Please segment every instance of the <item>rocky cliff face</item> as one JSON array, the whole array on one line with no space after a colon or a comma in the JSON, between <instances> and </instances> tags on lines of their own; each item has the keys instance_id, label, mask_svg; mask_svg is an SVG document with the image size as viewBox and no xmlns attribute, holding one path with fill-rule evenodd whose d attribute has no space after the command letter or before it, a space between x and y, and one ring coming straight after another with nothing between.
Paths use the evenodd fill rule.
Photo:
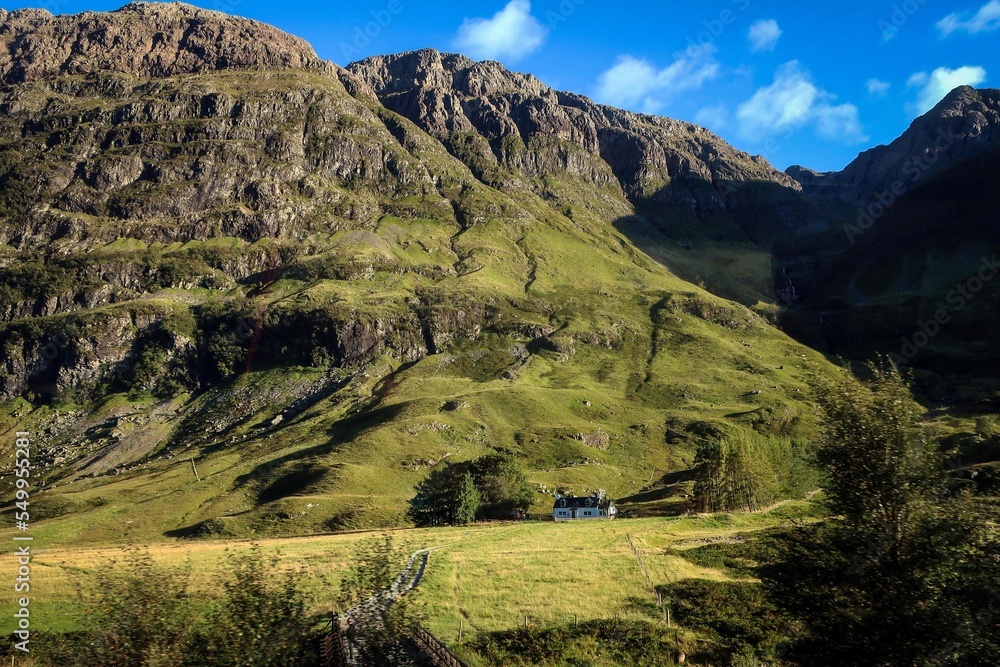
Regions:
<instances>
[{"instance_id":1,"label":"rocky cliff face","mask_svg":"<svg viewBox=\"0 0 1000 667\"><path fill-rule=\"evenodd\" d=\"M614 183L631 197L650 196L676 178L693 178L714 184L764 180L790 187L799 187L793 179L771 167L763 158L738 151L702 127L666 118L637 114L597 104L580 95L555 91L530 75L512 73L495 61L475 62L463 56L424 50L396 55L373 57L346 67L367 84L385 106L406 117L443 142L458 156L469 149L468 134L483 139L473 149L481 176L498 167L531 177L563 172L600 187Z\"/></svg>"},{"instance_id":2,"label":"rocky cliff face","mask_svg":"<svg viewBox=\"0 0 1000 667\"><path fill-rule=\"evenodd\" d=\"M66 75L84 75L111 71L142 77L160 77L228 69L261 70L291 68L330 73L337 69L330 63L320 60L305 41L261 23L179 3L135 2L112 12L86 12L81 14L53 16L45 10L26 9L9 12L0 9L0 79L9 84L29 82Z\"/></svg>"},{"instance_id":3,"label":"rocky cliff face","mask_svg":"<svg viewBox=\"0 0 1000 667\"><path fill-rule=\"evenodd\" d=\"M799 166L789 168L788 174L800 182L807 193L840 197L848 202L866 205L890 196L894 199L947 167L1000 143L1000 89L976 90L966 85L954 90L933 109L915 120L901 136L888 145L879 146L863 152L841 172L818 173Z\"/></svg>"}]
</instances>

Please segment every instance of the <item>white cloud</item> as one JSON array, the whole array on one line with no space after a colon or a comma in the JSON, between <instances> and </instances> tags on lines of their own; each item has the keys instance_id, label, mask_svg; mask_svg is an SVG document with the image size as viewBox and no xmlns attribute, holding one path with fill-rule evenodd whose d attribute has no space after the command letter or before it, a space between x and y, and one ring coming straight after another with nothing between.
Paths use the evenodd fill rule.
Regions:
<instances>
[{"instance_id":1,"label":"white cloud","mask_svg":"<svg viewBox=\"0 0 1000 667\"><path fill-rule=\"evenodd\" d=\"M625 55L619 57L616 64L599 76L595 98L602 103L638 110L647 113L656 113L663 105L666 98L676 93L697 88L718 75L719 67L713 56L714 48L707 46L677 54L674 61L666 67L658 69L647 60Z\"/></svg>"},{"instance_id":2,"label":"white cloud","mask_svg":"<svg viewBox=\"0 0 1000 667\"><path fill-rule=\"evenodd\" d=\"M1000 0L991 0L983 6L968 20L963 20L963 14L959 13L950 14L937 22L936 26L943 36L947 36L957 31L965 31L972 34L1000 29Z\"/></svg>"},{"instance_id":3,"label":"white cloud","mask_svg":"<svg viewBox=\"0 0 1000 667\"><path fill-rule=\"evenodd\" d=\"M740 132L745 138L758 140L784 132L796 130L811 125L822 138L853 143L859 143L869 140L862 130L857 107L852 104L834 105L835 96L817 87L811 80L808 72L795 60L783 65L777 70L772 84L757 90L751 98L739 106L736 115L740 125Z\"/></svg>"},{"instance_id":4,"label":"white cloud","mask_svg":"<svg viewBox=\"0 0 1000 667\"><path fill-rule=\"evenodd\" d=\"M750 43L751 51L755 52L766 51L770 51L774 49L782 33L778 23L772 19L767 20L758 20L751 25L749 30L748 37Z\"/></svg>"},{"instance_id":5,"label":"white cloud","mask_svg":"<svg viewBox=\"0 0 1000 667\"><path fill-rule=\"evenodd\" d=\"M459 29L455 44L458 49L476 59L505 59L511 61L516 61L536 50L544 43L548 31L531 13L530 0L512 0L490 19L478 18L466 19Z\"/></svg>"},{"instance_id":6,"label":"white cloud","mask_svg":"<svg viewBox=\"0 0 1000 667\"><path fill-rule=\"evenodd\" d=\"M925 113L931 109L955 88L964 85L976 86L986 80L986 71L982 67L974 66L964 66L953 70L945 67L939 67L929 74L925 72L917 72L909 78L907 86L913 88L919 88L915 102L907 106L908 110L916 116Z\"/></svg>"},{"instance_id":7,"label":"white cloud","mask_svg":"<svg viewBox=\"0 0 1000 667\"><path fill-rule=\"evenodd\" d=\"M887 82L874 78L871 78L866 83L866 87L869 94L880 97L885 96L891 88L891 84Z\"/></svg>"}]
</instances>

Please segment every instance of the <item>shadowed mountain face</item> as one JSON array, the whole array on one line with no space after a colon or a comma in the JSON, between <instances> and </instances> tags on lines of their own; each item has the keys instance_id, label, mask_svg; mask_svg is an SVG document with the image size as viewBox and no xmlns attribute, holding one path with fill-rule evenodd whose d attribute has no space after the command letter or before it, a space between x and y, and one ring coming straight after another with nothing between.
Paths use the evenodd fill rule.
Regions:
<instances>
[{"instance_id":1,"label":"shadowed mountain face","mask_svg":"<svg viewBox=\"0 0 1000 667\"><path fill-rule=\"evenodd\" d=\"M929 112L915 120L901 136L887 146L879 146L863 152L841 172L818 173L801 167L789 167L788 174L800 182L806 193L838 197L867 209L871 203L893 199L951 165L973 156L1000 143L1000 89L978 90L962 85L954 90Z\"/></svg>"},{"instance_id":2,"label":"shadowed mountain face","mask_svg":"<svg viewBox=\"0 0 1000 667\"><path fill-rule=\"evenodd\" d=\"M899 197L886 211L862 231L853 220L846 224L853 243L840 252L827 254L821 262L809 256L789 263L788 270L795 276L802 299L784 315L786 327L815 348L850 358L867 358L879 353L937 375L924 378L929 394L944 400L978 401L994 395L995 378L1000 374L997 313L1000 302L1000 270L997 254L1000 249L1000 230L995 221L1000 202L996 185L1000 172L1000 147L982 152L939 171ZM955 383L965 384L974 385L956 395Z\"/></svg>"},{"instance_id":3,"label":"shadowed mountain face","mask_svg":"<svg viewBox=\"0 0 1000 667\"><path fill-rule=\"evenodd\" d=\"M692 125L600 107L490 64L427 52L367 61L346 70L318 60L304 43L260 24L180 5L133 4L113 13L52 17L38 10L5 13L0 121L0 427L47 434L37 460L62 487L40 510L61 531L100 503L141 496L145 511L131 524L137 534L282 533L399 522L414 485L445 458L467 459L501 448L516 452L540 488L632 494L663 471L688 468L700 439L732 433L781 449L814 431L810 382L835 370L826 360L769 325L770 315L720 298L685 277L752 304L770 298L771 257L765 252L738 254L804 221L812 208L788 177ZM87 540L114 539L121 527L113 511L88 517ZM175 466L181 451L197 456L202 485L179 498L191 469ZM72 480L111 471L123 473L107 480Z\"/></svg>"},{"instance_id":4,"label":"shadowed mountain face","mask_svg":"<svg viewBox=\"0 0 1000 667\"><path fill-rule=\"evenodd\" d=\"M1000 248L996 214L1000 203L995 185L1000 165L1000 90L978 90L959 86L891 144L867 150L841 172L818 174L797 168L789 169L814 201L841 200L849 205L842 212L841 231L821 253L794 251L784 257L784 270L795 280L799 299L781 317L787 330L817 349L851 358L868 358L880 353L917 369L928 396L942 400L968 402L994 400L1000 363L997 357L996 314L999 282L994 281L995 254Z\"/></svg>"}]
</instances>

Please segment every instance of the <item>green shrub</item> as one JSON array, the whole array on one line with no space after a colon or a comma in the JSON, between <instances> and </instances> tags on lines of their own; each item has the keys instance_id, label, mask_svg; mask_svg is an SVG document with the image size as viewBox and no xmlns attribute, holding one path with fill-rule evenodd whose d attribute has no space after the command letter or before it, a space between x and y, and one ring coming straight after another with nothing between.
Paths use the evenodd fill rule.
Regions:
<instances>
[{"instance_id":1,"label":"green shrub","mask_svg":"<svg viewBox=\"0 0 1000 667\"><path fill-rule=\"evenodd\" d=\"M313 623L307 611L310 600L297 584L297 573L293 571L280 572L278 556L265 557L255 544L247 553L234 555L229 558L223 596L215 601L204 622L192 637L185 664L194 667L296 667L312 664L316 657L311 642Z\"/></svg>"},{"instance_id":2,"label":"green shrub","mask_svg":"<svg viewBox=\"0 0 1000 667\"><path fill-rule=\"evenodd\" d=\"M132 550L122 560L109 562L81 589L82 597L90 602L85 606L85 625L81 631L62 634L45 633L33 642L32 655L35 667L308 667L317 663L312 619L307 613L309 600L298 586L295 572L280 572L277 557L265 557L255 544L248 553L230 556L222 583L223 595L206 604L190 596L186 571L158 566L147 552Z\"/></svg>"},{"instance_id":3,"label":"green shrub","mask_svg":"<svg viewBox=\"0 0 1000 667\"><path fill-rule=\"evenodd\" d=\"M182 664L192 614L187 589L187 576L183 571L167 569L157 565L148 553L136 550L131 552L121 561L112 561L98 571L92 588L93 602L87 614L89 632L81 637L80 655L87 658L77 663L97 667L131 665L138 667L166 667Z\"/></svg>"}]
</instances>

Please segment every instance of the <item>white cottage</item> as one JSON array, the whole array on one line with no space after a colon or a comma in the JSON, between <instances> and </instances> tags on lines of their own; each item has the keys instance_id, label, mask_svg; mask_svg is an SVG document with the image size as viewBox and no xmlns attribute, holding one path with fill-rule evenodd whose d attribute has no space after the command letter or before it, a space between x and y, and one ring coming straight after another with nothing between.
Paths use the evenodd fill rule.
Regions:
<instances>
[{"instance_id":1,"label":"white cottage","mask_svg":"<svg viewBox=\"0 0 1000 667\"><path fill-rule=\"evenodd\" d=\"M553 516L556 521L582 520L593 519L609 519L617 517L618 511L613 502L601 495L584 497L564 496L557 497L553 509Z\"/></svg>"}]
</instances>

